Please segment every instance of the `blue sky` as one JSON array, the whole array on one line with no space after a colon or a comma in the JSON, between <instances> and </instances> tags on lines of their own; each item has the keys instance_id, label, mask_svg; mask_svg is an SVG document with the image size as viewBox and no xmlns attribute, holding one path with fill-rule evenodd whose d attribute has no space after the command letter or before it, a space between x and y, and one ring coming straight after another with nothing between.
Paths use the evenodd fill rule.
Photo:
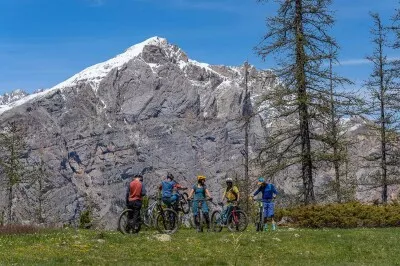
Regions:
<instances>
[{"instance_id":1,"label":"blue sky","mask_svg":"<svg viewBox=\"0 0 400 266\"><path fill-rule=\"evenodd\" d=\"M253 0L0 0L0 94L19 88L31 92L36 89L51 87L89 66L107 60L122 52L127 48L152 36L160 36L181 47L191 59L212 64L240 65L247 59L259 68L274 68L273 60L268 59L264 62L254 54L253 47L257 45L265 32L265 17L274 13L276 5L272 4L260 4ZM379 12L386 23L394 13L394 9L400 7L399 0L334 0L332 8L337 13L337 21L333 34L341 46L340 57L342 64L337 70L344 75L359 84L368 77L370 65L363 59L372 51L369 32L371 21L368 11ZM400 51L387 51L390 57L400 57Z\"/></svg>"}]
</instances>

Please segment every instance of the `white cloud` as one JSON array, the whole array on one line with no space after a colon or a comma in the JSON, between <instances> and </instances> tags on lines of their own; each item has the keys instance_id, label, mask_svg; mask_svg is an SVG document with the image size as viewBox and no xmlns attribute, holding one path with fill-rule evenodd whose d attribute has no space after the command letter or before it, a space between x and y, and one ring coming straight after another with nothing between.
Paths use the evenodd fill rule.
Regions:
<instances>
[{"instance_id":1,"label":"white cloud","mask_svg":"<svg viewBox=\"0 0 400 266\"><path fill-rule=\"evenodd\" d=\"M363 65L370 64L372 63L370 60L363 58L359 59L348 59L340 61L338 65L341 66L348 66ZM387 59L389 62L397 60L400 60L400 57L388 57Z\"/></svg>"},{"instance_id":2,"label":"white cloud","mask_svg":"<svg viewBox=\"0 0 400 266\"><path fill-rule=\"evenodd\" d=\"M369 60L365 59L349 59L345 60L339 61L339 65L343 66L360 65L370 64L371 62Z\"/></svg>"}]
</instances>

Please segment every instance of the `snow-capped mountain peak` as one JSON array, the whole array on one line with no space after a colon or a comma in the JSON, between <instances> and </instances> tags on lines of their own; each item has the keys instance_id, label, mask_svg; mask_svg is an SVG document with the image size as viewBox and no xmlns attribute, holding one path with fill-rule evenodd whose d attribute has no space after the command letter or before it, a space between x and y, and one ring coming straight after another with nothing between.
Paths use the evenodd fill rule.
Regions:
<instances>
[{"instance_id":1,"label":"snow-capped mountain peak","mask_svg":"<svg viewBox=\"0 0 400 266\"><path fill-rule=\"evenodd\" d=\"M76 85L82 82L91 84L96 91L100 82L112 69L117 68L121 68L122 66L142 53L143 49L146 45L167 46L168 42L165 38L157 37L157 36L148 39L142 42L132 46L127 49L124 53L120 54L113 58L106 61L89 67L61 83L51 89L59 89Z\"/></svg>"},{"instance_id":2,"label":"snow-capped mountain peak","mask_svg":"<svg viewBox=\"0 0 400 266\"><path fill-rule=\"evenodd\" d=\"M0 105L6 105L17 101L29 95L28 93L21 89L17 89L9 93L5 93L4 95L0 95Z\"/></svg>"}]
</instances>

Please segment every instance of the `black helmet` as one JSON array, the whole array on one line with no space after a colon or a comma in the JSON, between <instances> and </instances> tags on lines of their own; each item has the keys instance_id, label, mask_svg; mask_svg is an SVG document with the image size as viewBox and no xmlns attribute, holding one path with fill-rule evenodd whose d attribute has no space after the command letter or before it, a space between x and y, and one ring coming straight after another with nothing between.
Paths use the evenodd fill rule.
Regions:
<instances>
[{"instance_id":1,"label":"black helmet","mask_svg":"<svg viewBox=\"0 0 400 266\"><path fill-rule=\"evenodd\" d=\"M170 173L168 173L167 175L167 179L168 178L172 180L174 179L174 176Z\"/></svg>"}]
</instances>

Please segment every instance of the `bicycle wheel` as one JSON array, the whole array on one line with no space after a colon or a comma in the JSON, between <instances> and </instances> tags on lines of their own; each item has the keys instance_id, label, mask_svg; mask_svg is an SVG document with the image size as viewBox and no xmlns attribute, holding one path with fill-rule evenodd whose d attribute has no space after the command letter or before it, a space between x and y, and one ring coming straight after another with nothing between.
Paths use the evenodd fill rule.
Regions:
<instances>
[{"instance_id":1,"label":"bicycle wheel","mask_svg":"<svg viewBox=\"0 0 400 266\"><path fill-rule=\"evenodd\" d=\"M153 219L152 215L153 216L149 209L145 209L147 210L144 210L142 218L143 224L148 227L152 227L153 223Z\"/></svg>"},{"instance_id":2,"label":"bicycle wheel","mask_svg":"<svg viewBox=\"0 0 400 266\"><path fill-rule=\"evenodd\" d=\"M217 210L213 212L211 216L211 228L213 232L221 232L222 228L222 221L221 212Z\"/></svg>"},{"instance_id":3,"label":"bicycle wheel","mask_svg":"<svg viewBox=\"0 0 400 266\"><path fill-rule=\"evenodd\" d=\"M156 218L156 227L157 229L160 233L171 234L175 233L177 231L179 223L177 214L174 210L170 209L165 209L159 213Z\"/></svg>"},{"instance_id":4,"label":"bicycle wheel","mask_svg":"<svg viewBox=\"0 0 400 266\"><path fill-rule=\"evenodd\" d=\"M247 227L248 223L247 219L247 215L242 211L241 210L237 210L232 212L231 213L228 217L228 229L233 232L238 231L244 231Z\"/></svg>"},{"instance_id":5,"label":"bicycle wheel","mask_svg":"<svg viewBox=\"0 0 400 266\"><path fill-rule=\"evenodd\" d=\"M133 227L131 222L129 222L128 217L129 212L132 212L133 214L133 210L129 209L125 209L120 215L118 221L118 232L119 230L122 234L126 234L133 233L134 231Z\"/></svg>"},{"instance_id":6,"label":"bicycle wheel","mask_svg":"<svg viewBox=\"0 0 400 266\"><path fill-rule=\"evenodd\" d=\"M185 191L185 193L181 194L180 205L181 205L181 209L184 214L188 214L190 210L190 205L188 201L188 195Z\"/></svg>"}]
</instances>

